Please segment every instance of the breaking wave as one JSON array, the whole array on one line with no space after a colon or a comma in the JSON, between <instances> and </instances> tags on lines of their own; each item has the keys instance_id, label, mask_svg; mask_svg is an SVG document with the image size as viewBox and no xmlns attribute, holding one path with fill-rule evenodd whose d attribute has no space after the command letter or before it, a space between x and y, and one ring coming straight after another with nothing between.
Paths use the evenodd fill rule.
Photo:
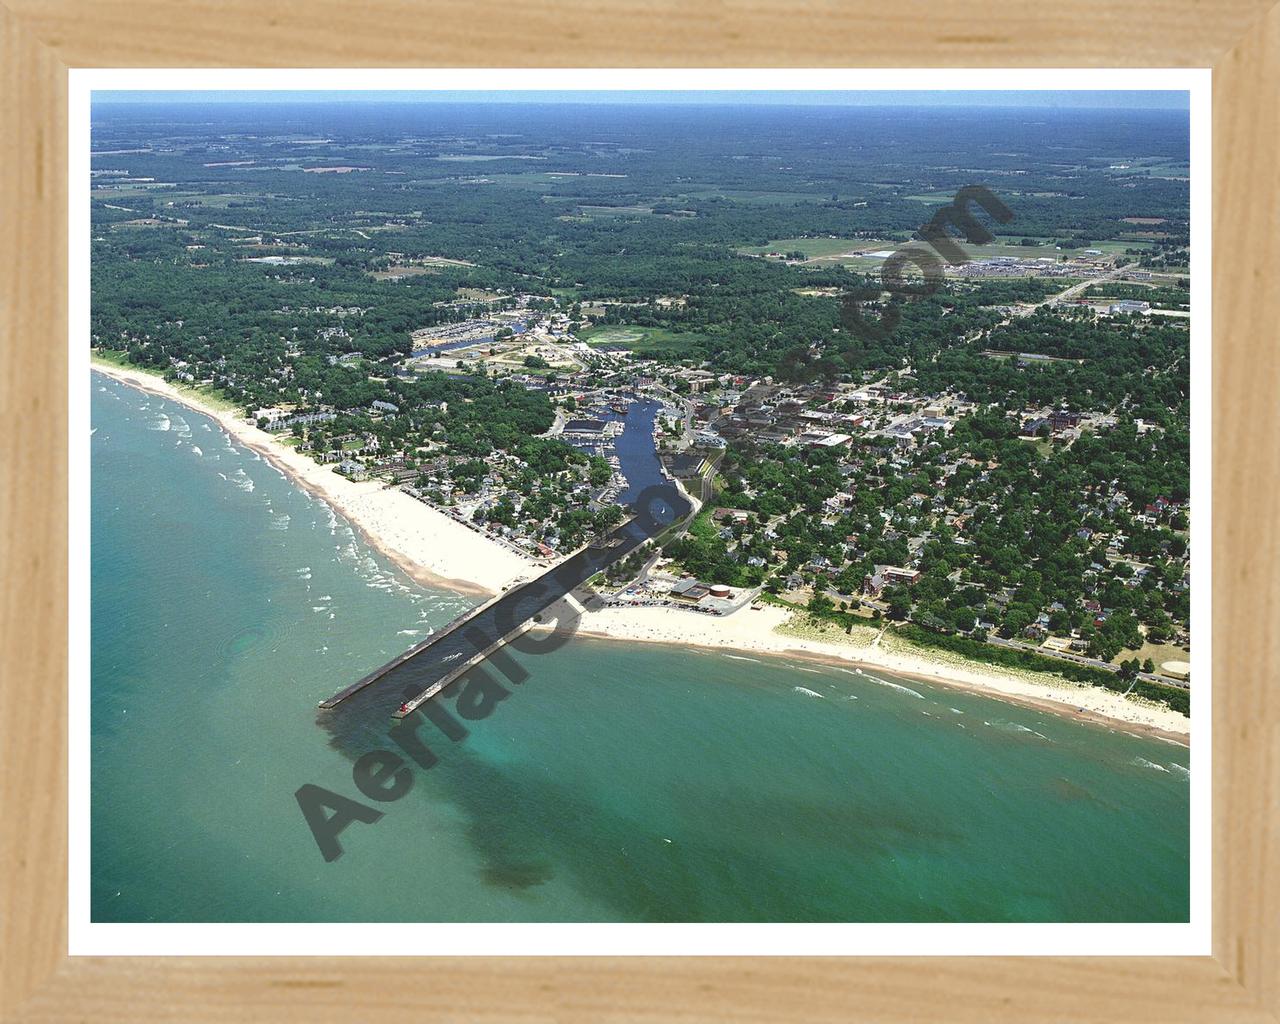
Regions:
<instances>
[{"instance_id":1,"label":"breaking wave","mask_svg":"<svg viewBox=\"0 0 1280 1024\"><path fill-rule=\"evenodd\" d=\"M919 699L926 699L923 694L909 687L882 679L878 677L863 673L859 673L864 675L869 680L878 684L910 695Z\"/></svg>"}]
</instances>

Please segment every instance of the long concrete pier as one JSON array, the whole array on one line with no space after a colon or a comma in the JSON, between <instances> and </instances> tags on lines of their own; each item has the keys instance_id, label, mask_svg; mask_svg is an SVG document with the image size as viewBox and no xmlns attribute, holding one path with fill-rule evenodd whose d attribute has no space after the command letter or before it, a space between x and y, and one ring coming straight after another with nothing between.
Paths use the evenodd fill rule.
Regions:
<instances>
[{"instance_id":1,"label":"long concrete pier","mask_svg":"<svg viewBox=\"0 0 1280 1024\"><path fill-rule=\"evenodd\" d=\"M467 672L486 659L496 650L530 628L531 623L526 621L457 667L449 670L440 679L433 683L416 696L402 703L392 715L396 718L403 718L417 710L418 707L435 696Z\"/></svg>"},{"instance_id":2,"label":"long concrete pier","mask_svg":"<svg viewBox=\"0 0 1280 1024\"><path fill-rule=\"evenodd\" d=\"M452 620L438 631L412 646L405 652L318 704L319 709L331 709L363 689L381 679L402 665L418 657L451 633L475 618L500 599L504 595L499 595L478 606L468 610Z\"/></svg>"},{"instance_id":3,"label":"long concrete pier","mask_svg":"<svg viewBox=\"0 0 1280 1024\"><path fill-rule=\"evenodd\" d=\"M398 685L407 693L411 687L417 694L406 698L395 715L407 715L531 626L543 612L602 570L692 512L694 507L673 482L648 491L633 516L596 543L589 545L537 577L524 583L467 612L436 633L319 704L319 709L330 710L368 687Z\"/></svg>"}]
</instances>

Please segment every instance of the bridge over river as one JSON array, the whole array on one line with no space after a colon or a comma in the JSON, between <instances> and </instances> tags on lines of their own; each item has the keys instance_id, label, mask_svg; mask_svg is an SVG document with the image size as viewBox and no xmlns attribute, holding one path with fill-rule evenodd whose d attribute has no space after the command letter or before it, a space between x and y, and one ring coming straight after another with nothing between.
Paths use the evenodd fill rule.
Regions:
<instances>
[{"instance_id":1,"label":"bridge over river","mask_svg":"<svg viewBox=\"0 0 1280 1024\"><path fill-rule=\"evenodd\" d=\"M321 709L331 709L375 684L381 689L393 685L396 693L417 692L400 704L395 716L404 717L539 620L542 614L596 574L693 512L693 504L674 483L666 480L645 488L628 507L631 516L613 531L536 577L471 610L383 666L318 704Z\"/></svg>"}]
</instances>

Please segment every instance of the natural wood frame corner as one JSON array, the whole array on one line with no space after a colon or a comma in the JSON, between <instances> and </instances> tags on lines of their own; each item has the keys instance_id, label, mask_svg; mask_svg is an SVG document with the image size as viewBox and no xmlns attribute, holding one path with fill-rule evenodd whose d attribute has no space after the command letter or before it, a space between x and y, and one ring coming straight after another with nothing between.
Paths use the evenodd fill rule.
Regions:
<instances>
[{"instance_id":1,"label":"natural wood frame corner","mask_svg":"<svg viewBox=\"0 0 1280 1024\"><path fill-rule=\"evenodd\" d=\"M4 172L0 185L4 255L0 268L0 676L0 1021L236 1020L304 1015L311 1020L457 1019L482 1020L1124 1021L1280 1022L1280 687L1276 684L1279 595L1275 503L1280 472L1280 357L1271 341L1280 322L1280 291L1263 276L1280 261L1280 8L1258 0L1222 0L1208 8L1189 0L1083 0L1068 10L1033 2L901 3L727 0L700 6L657 0L644 6L561 0L540 8L479 0L271 3L231 0L208 6L177 0L10 0L0 10ZM1214 393L1214 955L1196 958L675 959L567 958L391 960L324 958L70 958L67 954L67 592L66 288L67 284L67 71L72 67L117 66L486 66L1086 66L1213 67Z\"/></svg>"}]
</instances>

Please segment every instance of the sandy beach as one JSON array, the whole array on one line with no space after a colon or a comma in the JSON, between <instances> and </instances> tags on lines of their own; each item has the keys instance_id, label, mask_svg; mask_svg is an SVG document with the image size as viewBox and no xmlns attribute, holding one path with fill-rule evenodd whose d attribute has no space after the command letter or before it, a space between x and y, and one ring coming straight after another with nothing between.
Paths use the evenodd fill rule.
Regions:
<instances>
[{"instance_id":1,"label":"sandy beach","mask_svg":"<svg viewBox=\"0 0 1280 1024\"><path fill-rule=\"evenodd\" d=\"M153 374L94 361L93 368L117 380L170 399L213 418L237 441L268 459L307 492L327 502L360 530L367 540L419 582L477 596L491 596L518 577L529 577L541 571L540 566L399 490L389 489L380 481L352 481L281 442L234 412L217 409Z\"/></svg>"},{"instance_id":2,"label":"sandy beach","mask_svg":"<svg viewBox=\"0 0 1280 1024\"><path fill-rule=\"evenodd\" d=\"M939 651L927 651L867 628L850 636L830 624L815 625L776 605L761 605L721 617L663 607L607 608L584 615L580 635L632 642L650 642L822 659L968 689L1077 718L1117 725L1183 743L1189 742L1190 718L1161 705L1048 675L990 666ZM353 482L286 445L233 412L217 409L153 374L94 361L93 368L120 381L176 401L217 420L233 438L267 458L305 490L327 502L359 529L370 543L402 567L414 580L480 597L492 596L516 579L540 574L543 567L409 496L375 481Z\"/></svg>"},{"instance_id":3,"label":"sandy beach","mask_svg":"<svg viewBox=\"0 0 1280 1024\"><path fill-rule=\"evenodd\" d=\"M940 651L926 651L872 629L858 630L851 636L831 624L816 625L784 608L768 604L742 610L722 618L678 609L657 607L607 608L584 615L579 634L619 640L729 649L764 654L809 657L873 670L879 668L901 676L970 689L1085 720L1130 726L1136 731L1184 743L1189 742L1190 718L1162 705L1085 684L1077 684L1055 676L989 666Z\"/></svg>"}]
</instances>

